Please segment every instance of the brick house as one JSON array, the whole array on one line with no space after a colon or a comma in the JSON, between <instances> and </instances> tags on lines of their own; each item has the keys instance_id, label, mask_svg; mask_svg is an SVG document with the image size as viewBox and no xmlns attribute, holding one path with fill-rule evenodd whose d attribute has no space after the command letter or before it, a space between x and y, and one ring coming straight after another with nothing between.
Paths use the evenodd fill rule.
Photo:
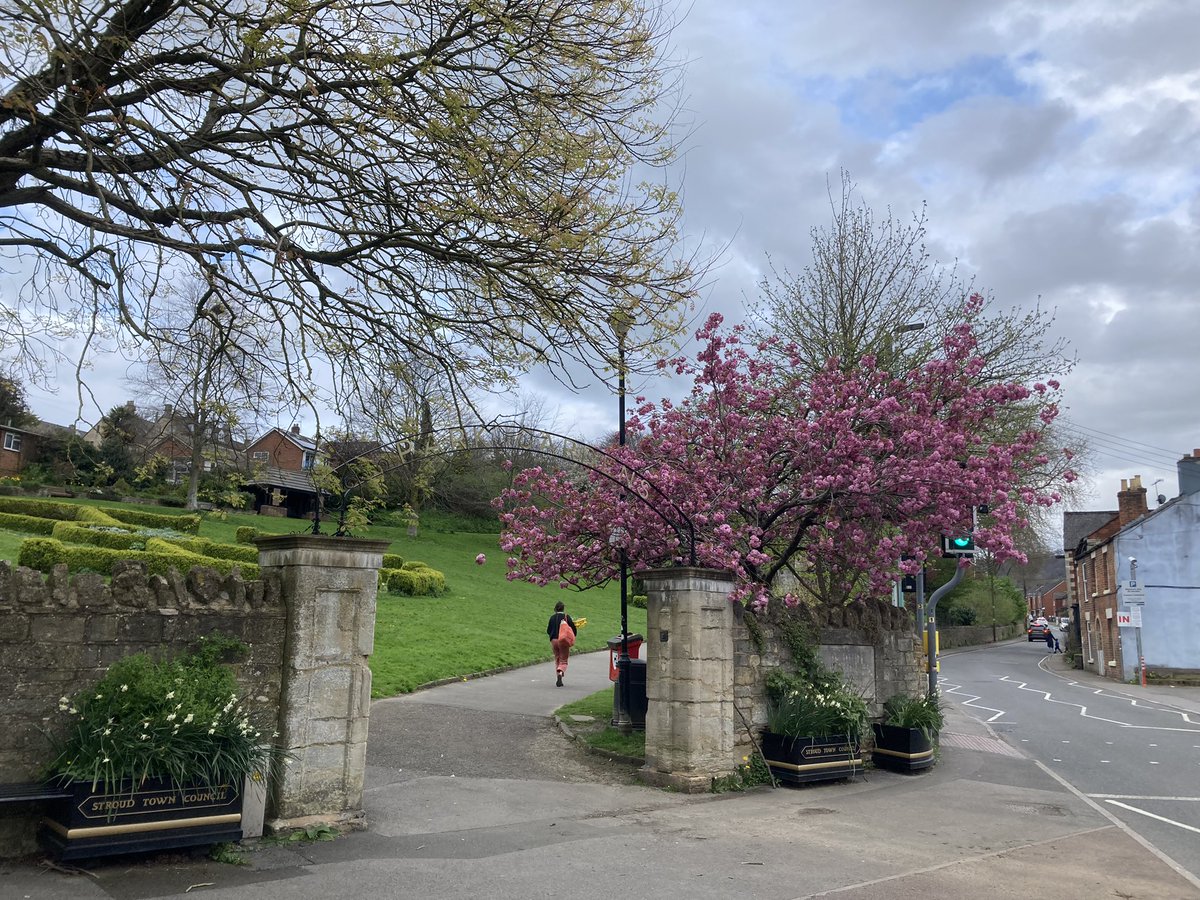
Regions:
<instances>
[{"instance_id":1,"label":"brick house","mask_svg":"<svg viewBox=\"0 0 1200 900\"><path fill-rule=\"evenodd\" d=\"M0 476L16 476L36 455L39 435L29 428L7 424L0 426Z\"/></svg>"},{"instance_id":2,"label":"brick house","mask_svg":"<svg viewBox=\"0 0 1200 900\"><path fill-rule=\"evenodd\" d=\"M311 517L317 505L318 495L310 473L318 458L317 442L312 438L302 435L298 425L292 425L289 431L274 427L245 447L245 455L250 468L250 474L245 485L255 493L254 509L260 514L304 518Z\"/></svg>"},{"instance_id":3,"label":"brick house","mask_svg":"<svg viewBox=\"0 0 1200 900\"><path fill-rule=\"evenodd\" d=\"M24 468L36 460L48 442L65 442L76 434L73 428L40 421L18 427L8 424L0 426L0 476L11 476L19 474Z\"/></svg>"},{"instance_id":4,"label":"brick house","mask_svg":"<svg viewBox=\"0 0 1200 900\"><path fill-rule=\"evenodd\" d=\"M303 472L312 468L317 458L317 446L314 439L301 434L299 425L292 425L288 432L278 428L273 428L246 446L245 450L247 458L251 466L272 467L286 471Z\"/></svg>"}]
</instances>

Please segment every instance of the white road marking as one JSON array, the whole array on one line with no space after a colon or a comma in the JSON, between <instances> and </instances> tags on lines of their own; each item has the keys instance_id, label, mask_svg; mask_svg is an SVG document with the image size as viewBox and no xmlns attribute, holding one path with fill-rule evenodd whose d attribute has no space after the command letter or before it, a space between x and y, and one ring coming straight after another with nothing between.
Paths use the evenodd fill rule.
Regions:
<instances>
[{"instance_id":1,"label":"white road marking","mask_svg":"<svg viewBox=\"0 0 1200 900\"><path fill-rule=\"evenodd\" d=\"M1200 878L1179 864L1115 815L1098 803L1080 791L1072 784L1039 761L1033 760L1034 764L1052 778L1062 785L1071 793L1097 812L1166 864L1174 871L1200 890Z\"/></svg>"},{"instance_id":2,"label":"white road marking","mask_svg":"<svg viewBox=\"0 0 1200 900\"><path fill-rule=\"evenodd\" d=\"M961 690L962 686L943 681L942 684L945 689L945 693L952 693L969 699L964 700L961 705L971 707L978 710L992 712L996 714L984 720L986 722L992 722L1004 715L1005 711L976 704L975 701L982 699L977 695L969 695Z\"/></svg>"},{"instance_id":3,"label":"white road marking","mask_svg":"<svg viewBox=\"0 0 1200 900\"><path fill-rule=\"evenodd\" d=\"M1176 821L1120 802L1115 800L1106 800L1107 803L1161 822L1174 825L1181 828L1195 833L1200 834L1200 828Z\"/></svg>"},{"instance_id":4,"label":"white road marking","mask_svg":"<svg viewBox=\"0 0 1200 900\"><path fill-rule=\"evenodd\" d=\"M1180 802L1200 802L1200 796L1164 796L1142 795L1128 795L1097 793L1087 794L1090 798L1109 800L1161 801Z\"/></svg>"},{"instance_id":5,"label":"white road marking","mask_svg":"<svg viewBox=\"0 0 1200 900\"><path fill-rule=\"evenodd\" d=\"M1028 686L1028 682L1023 682L1006 675L999 678L999 681L1016 685L1018 689L1040 695L1044 701L1077 708L1081 717L1116 725L1123 728L1177 732L1196 733L1198 729L1150 725L1140 725L1097 715L1089 714L1087 706L1069 701L1054 699L1051 691L1046 691ZM1141 708L1155 711L1166 712L1172 715L1181 715L1186 722L1191 722L1187 715L1174 710L1159 709L1143 706ZM1136 705L1136 701L1129 701ZM1129 699L1122 697L1118 699Z\"/></svg>"}]
</instances>

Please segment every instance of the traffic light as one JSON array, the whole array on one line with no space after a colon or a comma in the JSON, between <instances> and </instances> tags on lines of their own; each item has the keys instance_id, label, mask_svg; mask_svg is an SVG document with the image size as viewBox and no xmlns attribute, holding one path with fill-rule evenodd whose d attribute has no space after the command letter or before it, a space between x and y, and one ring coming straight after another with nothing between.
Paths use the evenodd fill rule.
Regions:
<instances>
[{"instance_id":1,"label":"traffic light","mask_svg":"<svg viewBox=\"0 0 1200 900\"><path fill-rule=\"evenodd\" d=\"M951 535L942 535L942 548L943 556L950 557L973 557L976 551L974 537L970 531Z\"/></svg>"},{"instance_id":2,"label":"traffic light","mask_svg":"<svg viewBox=\"0 0 1200 900\"><path fill-rule=\"evenodd\" d=\"M901 591L904 593L915 593L917 589L917 580L915 575L902 575L901 580Z\"/></svg>"}]
</instances>

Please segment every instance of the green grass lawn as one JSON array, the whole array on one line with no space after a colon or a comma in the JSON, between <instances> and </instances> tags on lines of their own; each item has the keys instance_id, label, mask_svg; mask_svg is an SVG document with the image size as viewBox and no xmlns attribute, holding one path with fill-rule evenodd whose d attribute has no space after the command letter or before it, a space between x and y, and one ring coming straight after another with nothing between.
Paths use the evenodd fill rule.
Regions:
<instances>
[{"instance_id":1,"label":"green grass lawn","mask_svg":"<svg viewBox=\"0 0 1200 900\"><path fill-rule=\"evenodd\" d=\"M586 617L589 623L580 630L575 653L605 648L607 639L620 633L619 592L614 586L579 593L553 587L543 588L506 580L504 560L496 534L423 532L411 539L401 527L374 527L360 536L392 541L388 552L424 562L446 574L448 594L437 598L379 594L374 653L370 660L375 698L404 693L430 682L499 668L551 660L552 654L545 628L556 601L562 599L573 618ZM300 520L241 514L219 515L205 512L199 536L232 544L239 525L279 534L304 532L306 524ZM0 530L0 559L15 560L21 540L29 535ZM170 515L184 512L173 508L98 501L95 506L128 508ZM630 632L645 632L645 610L629 607ZM480 566L473 561L479 552L487 555L487 564Z\"/></svg>"},{"instance_id":2,"label":"green grass lawn","mask_svg":"<svg viewBox=\"0 0 1200 900\"><path fill-rule=\"evenodd\" d=\"M645 731L636 731L624 736L611 724L613 708L613 691L611 687L559 708L555 713L556 717L563 721L589 746L631 757L645 758ZM593 722L581 722L574 720L572 716L592 716Z\"/></svg>"}]
</instances>

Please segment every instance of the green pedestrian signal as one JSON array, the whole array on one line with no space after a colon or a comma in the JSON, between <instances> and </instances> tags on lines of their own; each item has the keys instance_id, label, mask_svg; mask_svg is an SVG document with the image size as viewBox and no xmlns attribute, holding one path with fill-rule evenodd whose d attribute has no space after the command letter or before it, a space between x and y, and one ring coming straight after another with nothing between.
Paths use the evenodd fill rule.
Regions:
<instances>
[{"instance_id":1,"label":"green pedestrian signal","mask_svg":"<svg viewBox=\"0 0 1200 900\"><path fill-rule=\"evenodd\" d=\"M976 551L973 533L967 532L954 535L943 535L942 540L942 550L944 556L957 557L973 557Z\"/></svg>"}]
</instances>

